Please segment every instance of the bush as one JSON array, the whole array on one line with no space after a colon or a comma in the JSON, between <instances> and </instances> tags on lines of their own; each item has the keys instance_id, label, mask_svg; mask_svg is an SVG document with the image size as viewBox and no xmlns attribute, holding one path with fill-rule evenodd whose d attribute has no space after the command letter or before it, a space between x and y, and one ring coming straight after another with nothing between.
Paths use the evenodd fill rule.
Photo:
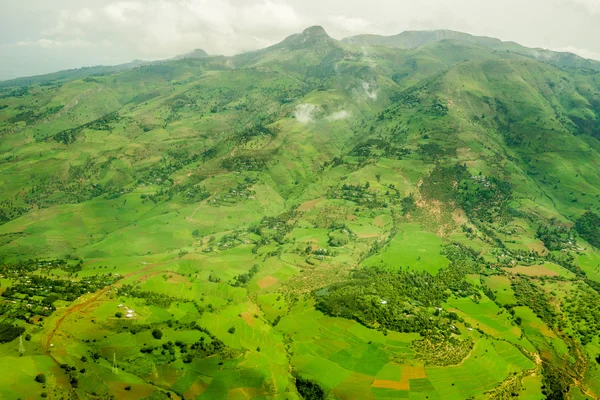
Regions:
<instances>
[{"instance_id":1,"label":"bush","mask_svg":"<svg viewBox=\"0 0 600 400\"><path fill-rule=\"evenodd\" d=\"M152 332L152 336L156 339L159 340L163 337L163 333L158 329L154 329Z\"/></svg>"},{"instance_id":2,"label":"bush","mask_svg":"<svg viewBox=\"0 0 600 400\"><path fill-rule=\"evenodd\" d=\"M228 332L231 334L234 334L235 332L235 327L230 327L232 328L229 328Z\"/></svg>"},{"instance_id":3,"label":"bush","mask_svg":"<svg viewBox=\"0 0 600 400\"><path fill-rule=\"evenodd\" d=\"M115 315L116 318L121 318L123 317L123 313L121 312L116 312Z\"/></svg>"},{"instance_id":4,"label":"bush","mask_svg":"<svg viewBox=\"0 0 600 400\"><path fill-rule=\"evenodd\" d=\"M35 381L43 384L46 383L46 376L43 374L38 374L37 376L36 374Z\"/></svg>"}]
</instances>

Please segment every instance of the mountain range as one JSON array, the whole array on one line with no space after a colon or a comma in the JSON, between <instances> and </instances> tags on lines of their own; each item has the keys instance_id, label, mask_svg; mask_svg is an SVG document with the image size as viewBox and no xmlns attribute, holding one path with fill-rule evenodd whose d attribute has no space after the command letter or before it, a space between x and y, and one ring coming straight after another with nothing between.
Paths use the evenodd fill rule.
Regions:
<instances>
[{"instance_id":1,"label":"mountain range","mask_svg":"<svg viewBox=\"0 0 600 400\"><path fill-rule=\"evenodd\" d=\"M316 25L267 48L230 57L210 55L200 49L168 60L86 68L0 82L0 397L12 398L285 399L594 399L600 394L600 61L452 31L405 32L394 36L359 35L337 41Z\"/></svg>"}]
</instances>

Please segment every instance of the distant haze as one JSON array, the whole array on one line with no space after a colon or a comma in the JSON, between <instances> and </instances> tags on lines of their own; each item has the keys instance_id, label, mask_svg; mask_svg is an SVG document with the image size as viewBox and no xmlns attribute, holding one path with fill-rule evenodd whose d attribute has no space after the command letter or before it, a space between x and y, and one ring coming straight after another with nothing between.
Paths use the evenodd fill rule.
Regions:
<instances>
[{"instance_id":1,"label":"distant haze","mask_svg":"<svg viewBox=\"0 0 600 400\"><path fill-rule=\"evenodd\" d=\"M201 48L212 54L233 54L264 47L282 40L286 36L316 24L323 25L330 35L338 39L359 33L395 34L408 30L450 29L517 42L526 46L573 52L587 58L600 59L600 0L423 0L419 1L391 0L285 0L279 1L213 0L88 0L84 2L72 0L7 0L0 2L0 80L55 71L62 69L101 64L109 65L127 62L136 59L153 60L167 58Z\"/></svg>"}]
</instances>

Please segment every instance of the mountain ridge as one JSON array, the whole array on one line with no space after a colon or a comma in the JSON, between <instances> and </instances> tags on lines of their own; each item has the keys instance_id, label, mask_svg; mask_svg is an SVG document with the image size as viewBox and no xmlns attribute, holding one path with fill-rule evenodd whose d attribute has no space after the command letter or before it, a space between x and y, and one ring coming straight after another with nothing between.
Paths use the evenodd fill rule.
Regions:
<instances>
[{"instance_id":1,"label":"mountain ridge","mask_svg":"<svg viewBox=\"0 0 600 400\"><path fill-rule=\"evenodd\" d=\"M576 54L567 52L560 52L539 48L529 48L512 41L503 41L499 39L485 36L478 36L462 32L445 29L420 31L416 30L404 31L398 34L386 36L373 34L364 34L345 37L338 41L330 36L322 26L316 25L304 29L301 33L292 34L281 41L271 46L227 57L227 59L236 60L252 58L256 54L274 49L291 48L297 49L308 46L326 45L336 47L341 44L362 46L366 45L398 48L406 50L414 50L420 47L446 40L453 40L458 42L478 45L498 50L507 50L530 57L540 59L555 65L600 70L600 61L581 57ZM58 79L66 79L125 70L145 65L183 59L211 57L203 49L196 49L191 52L182 54L166 60L150 61L135 60L129 63L112 66L98 66L69 69L47 74L23 77L0 81L0 87L16 86L34 83L47 82Z\"/></svg>"}]
</instances>

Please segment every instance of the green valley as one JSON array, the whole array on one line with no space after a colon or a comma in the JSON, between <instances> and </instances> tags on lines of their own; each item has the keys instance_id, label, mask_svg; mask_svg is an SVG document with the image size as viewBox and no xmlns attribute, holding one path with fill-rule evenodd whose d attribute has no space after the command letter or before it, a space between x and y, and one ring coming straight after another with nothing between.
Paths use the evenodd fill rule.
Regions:
<instances>
[{"instance_id":1,"label":"green valley","mask_svg":"<svg viewBox=\"0 0 600 400\"><path fill-rule=\"evenodd\" d=\"M0 83L0 398L13 399L458 399L600 399L600 62L451 31L409 32L389 37L363 35L337 41L316 25L265 49L232 56L210 56L200 49L171 60L82 69Z\"/></svg>"}]
</instances>

